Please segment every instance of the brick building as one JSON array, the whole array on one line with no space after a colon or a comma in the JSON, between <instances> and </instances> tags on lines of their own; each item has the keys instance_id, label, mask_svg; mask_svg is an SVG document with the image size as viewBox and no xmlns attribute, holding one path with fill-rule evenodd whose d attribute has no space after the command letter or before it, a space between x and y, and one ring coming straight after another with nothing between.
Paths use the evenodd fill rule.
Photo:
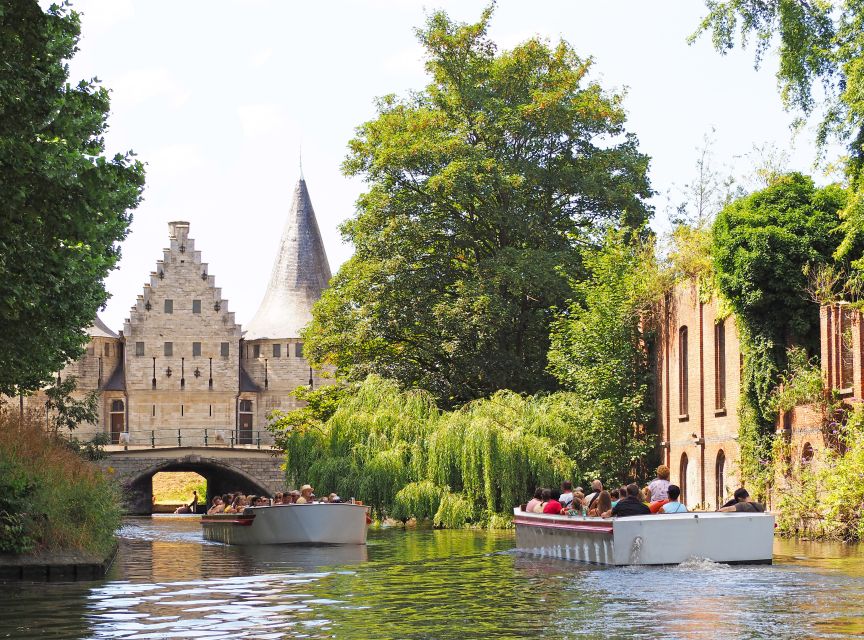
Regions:
<instances>
[{"instance_id":1,"label":"brick building","mask_svg":"<svg viewBox=\"0 0 864 640\"><path fill-rule=\"evenodd\" d=\"M657 430L663 462L671 469L671 481L682 488L682 501L691 506L700 505L713 509L738 487L734 463L738 455L738 412L741 364L740 346L734 319L720 315L716 300L705 301L700 299L698 287L695 282L678 286L666 296L661 312L661 322L656 351L656 380Z\"/></svg>"},{"instance_id":2,"label":"brick building","mask_svg":"<svg viewBox=\"0 0 864 640\"><path fill-rule=\"evenodd\" d=\"M266 294L255 317L244 332L235 317L189 232L189 222L169 222L169 244L130 311L122 331L115 333L97 317L88 332L91 338L83 358L66 366L59 376L77 376L79 395L95 390L99 392L99 423L79 427L79 435L89 436L99 431L111 434L112 442L132 445L177 444L188 446L222 443L254 444L271 441L266 429L268 415L273 409L288 410L296 408L296 400L288 393L301 385L326 383L304 358L300 332L311 318L311 308L332 276L305 181L298 181ZM29 406L39 410L45 398L38 394L27 399Z\"/></svg>"},{"instance_id":3,"label":"brick building","mask_svg":"<svg viewBox=\"0 0 864 640\"><path fill-rule=\"evenodd\" d=\"M657 432L663 461L670 469L672 482L680 485L686 502L689 506L702 505L711 510L724 502L739 485L736 471L738 458L738 414L742 361L739 339L734 317L720 315L716 300L701 300L696 282L677 285L664 299L655 359L656 371ZM827 387L833 389L847 402L864 398L864 316L849 304L842 303L820 307L821 370ZM818 463L831 437L822 408L812 405L803 405L778 415L776 434L787 439L793 463Z\"/></svg>"}]
</instances>

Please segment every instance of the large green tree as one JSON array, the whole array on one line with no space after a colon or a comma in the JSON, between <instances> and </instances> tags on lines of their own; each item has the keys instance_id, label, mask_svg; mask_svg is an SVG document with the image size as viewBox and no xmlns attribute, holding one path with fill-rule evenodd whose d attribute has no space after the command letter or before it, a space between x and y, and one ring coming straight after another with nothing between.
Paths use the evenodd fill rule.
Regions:
<instances>
[{"instance_id":1,"label":"large green tree","mask_svg":"<svg viewBox=\"0 0 864 640\"><path fill-rule=\"evenodd\" d=\"M849 156L846 165L850 189L843 211L843 238L837 249L837 258L852 260L859 277L864 277L864 121L864 4L859 0L706 0L708 13L691 39L708 31L716 48L722 53L754 41L757 65L771 46L776 45L779 63L776 75L785 106L805 117L820 110L822 117L818 130L820 149L831 139L848 144Z\"/></svg>"},{"instance_id":2,"label":"large green tree","mask_svg":"<svg viewBox=\"0 0 864 640\"><path fill-rule=\"evenodd\" d=\"M84 331L108 297L102 281L120 257L117 243L126 236L131 218L129 213L140 201L144 178L143 166L128 154L105 158L103 137L109 108L109 93L92 80L69 85L67 61L75 54L80 31L79 16L65 6L42 10L35 0L0 2L0 245L0 393L17 393L37 388L68 360L79 356L86 337Z\"/></svg>"},{"instance_id":3,"label":"large green tree","mask_svg":"<svg viewBox=\"0 0 864 640\"><path fill-rule=\"evenodd\" d=\"M805 345L811 353L818 352L819 336L818 305L807 295L808 281L804 266L813 270L834 264L833 256L840 238L838 212L843 208L847 195L845 190L835 184L818 189L809 177L794 173L778 177L767 188L731 203L719 213L713 227L713 259L717 287L734 312L743 335L742 348L744 352L743 393L759 424L769 430L775 417L770 398L786 365L786 348L792 345Z\"/></svg>"},{"instance_id":4,"label":"large green tree","mask_svg":"<svg viewBox=\"0 0 864 640\"><path fill-rule=\"evenodd\" d=\"M340 371L360 378L371 371L429 391L445 405L457 404L505 388L528 393L556 387L555 379L546 372L549 324L554 306L562 306L572 294L566 274L580 278L582 247L597 243L609 226L638 229L650 214L644 199L652 195L646 175L648 158L639 152L635 136L626 132L622 96L609 93L587 77L593 61L578 57L565 41L553 46L535 38L500 54L486 35L492 10L485 11L479 24L457 24L438 11L417 34L426 51L431 84L403 99L390 95L379 100L377 117L359 127L343 169L347 175L362 177L370 187L359 199L357 214L342 226L343 236L356 251L335 277L314 311L314 319L305 334L307 352L315 362L335 364Z\"/></svg>"}]
</instances>

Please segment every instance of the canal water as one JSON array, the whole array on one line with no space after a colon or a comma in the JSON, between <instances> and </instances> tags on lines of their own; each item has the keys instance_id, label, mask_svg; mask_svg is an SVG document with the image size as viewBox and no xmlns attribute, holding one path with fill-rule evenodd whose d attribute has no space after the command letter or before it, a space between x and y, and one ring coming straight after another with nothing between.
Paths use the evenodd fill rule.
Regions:
<instances>
[{"instance_id":1,"label":"canal water","mask_svg":"<svg viewBox=\"0 0 864 640\"><path fill-rule=\"evenodd\" d=\"M95 584L0 585L0 638L251 639L314 638L374 639L563 638L840 638L864 636L864 549L837 545L776 541L774 566L732 567L697 560L672 568L601 568L527 556L514 549L514 532L445 531L388 529L371 531L367 548L230 547L202 541L196 518L127 519L122 530L120 552L108 579Z\"/></svg>"}]
</instances>

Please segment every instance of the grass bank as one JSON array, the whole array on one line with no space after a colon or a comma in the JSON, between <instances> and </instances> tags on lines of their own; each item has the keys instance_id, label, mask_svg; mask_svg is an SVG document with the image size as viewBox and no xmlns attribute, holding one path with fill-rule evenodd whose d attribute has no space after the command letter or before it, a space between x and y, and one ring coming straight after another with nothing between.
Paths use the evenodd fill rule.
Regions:
<instances>
[{"instance_id":1,"label":"grass bank","mask_svg":"<svg viewBox=\"0 0 864 640\"><path fill-rule=\"evenodd\" d=\"M62 438L45 432L41 423L26 415L22 421L17 412L0 412L0 553L15 554L48 551L74 551L97 554L107 554L115 543L115 533L120 524L121 512L119 491L112 479L96 466L71 450Z\"/></svg>"}]
</instances>

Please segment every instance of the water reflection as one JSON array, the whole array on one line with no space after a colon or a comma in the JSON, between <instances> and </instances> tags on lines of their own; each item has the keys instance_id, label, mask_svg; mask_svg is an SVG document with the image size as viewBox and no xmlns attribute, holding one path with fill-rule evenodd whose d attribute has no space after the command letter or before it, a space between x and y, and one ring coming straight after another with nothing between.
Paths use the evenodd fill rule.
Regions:
<instances>
[{"instance_id":1,"label":"water reflection","mask_svg":"<svg viewBox=\"0 0 864 640\"><path fill-rule=\"evenodd\" d=\"M196 519L129 519L122 531L121 554L107 581L88 585L35 585L24 588L0 587L6 606L0 609L0 637L39 638L413 638L626 637L657 638L852 637L864 634L859 604L864 593L864 549L811 543L776 542L774 566L732 567L697 561L670 568L602 568L555 560L544 560L514 552L512 532L373 530L367 547L232 547L202 541Z\"/></svg>"}]
</instances>

